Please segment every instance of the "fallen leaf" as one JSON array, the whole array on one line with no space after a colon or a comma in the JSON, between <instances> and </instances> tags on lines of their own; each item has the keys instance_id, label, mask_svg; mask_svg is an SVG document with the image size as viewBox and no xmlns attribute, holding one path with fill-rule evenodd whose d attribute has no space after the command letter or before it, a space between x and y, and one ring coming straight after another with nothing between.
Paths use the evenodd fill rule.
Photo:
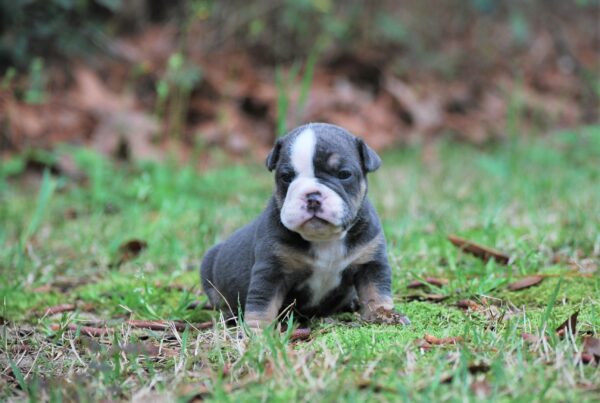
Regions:
<instances>
[{"instance_id":1,"label":"fallen leaf","mask_svg":"<svg viewBox=\"0 0 600 403\"><path fill-rule=\"evenodd\" d=\"M61 304L59 305L53 306L46 309L44 316L49 316L65 312L73 311L77 308L75 304Z\"/></svg>"},{"instance_id":2,"label":"fallen leaf","mask_svg":"<svg viewBox=\"0 0 600 403\"><path fill-rule=\"evenodd\" d=\"M435 285L433 286L441 287L448 284L449 281L447 279L431 277L427 277L423 279L423 281L419 280L415 280L410 283L407 287L412 289L413 288L418 288L426 286L428 284Z\"/></svg>"},{"instance_id":3,"label":"fallen leaf","mask_svg":"<svg viewBox=\"0 0 600 403\"><path fill-rule=\"evenodd\" d=\"M600 339L596 338L592 336L584 337L583 352L585 353L593 355L599 362L600 360Z\"/></svg>"},{"instance_id":4,"label":"fallen leaf","mask_svg":"<svg viewBox=\"0 0 600 403\"><path fill-rule=\"evenodd\" d=\"M196 324L192 324L192 327L199 330L208 329L212 328L214 326L213 322L209 321L205 322L204 322Z\"/></svg>"},{"instance_id":5,"label":"fallen leaf","mask_svg":"<svg viewBox=\"0 0 600 403\"><path fill-rule=\"evenodd\" d=\"M18 345L12 346L12 349L13 353L20 353L29 352L33 350L33 347L29 345L24 344L20 344Z\"/></svg>"},{"instance_id":6,"label":"fallen leaf","mask_svg":"<svg viewBox=\"0 0 600 403\"><path fill-rule=\"evenodd\" d=\"M527 333L522 333L521 336L524 341L532 343L536 343L540 341L541 340L539 336L533 334Z\"/></svg>"},{"instance_id":7,"label":"fallen leaf","mask_svg":"<svg viewBox=\"0 0 600 403\"><path fill-rule=\"evenodd\" d=\"M485 373L490 371L491 367L487 364L485 362L482 362L478 363L470 364L468 367L469 372L472 374Z\"/></svg>"},{"instance_id":8,"label":"fallen leaf","mask_svg":"<svg viewBox=\"0 0 600 403\"><path fill-rule=\"evenodd\" d=\"M311 333L311 329L309 328L298 328L293 331L290 337L290 341L293 341L306 340L310 339Z\"/></svg>"},{"instance_id":9,"label":"fallen leaf","mask_svg":"<svg viewBox=\"0 0 600 403\"><path fill-rule=\"evenodd\" d=\"M32 289L31 291L37 293L44 293L49 292L52 290L52 286L50 284L46 284Z\"/></svg>"},{"instance_id":10,"label":"fallen leaf","mask_svg":"<svg viewBox=\"0 0 600 403\"><path fill-rule=\"evenodd\" d=\"M64 217L67 219L71 220L76 219L79 215L78 211L74 208L69 208L64 211Z\"/></svg>"},{"instance_id":11,"label":"fallen leaf","mask_svg":"<svg viewBox=\"0 0 600 403\"><path fill-rule=\"evenodd\" d=\"M578 382L577 384L577 388L583 391L590 392L600 392L600 385L592 381L584 381L582 382Z\"/></svg>"},{"instance_id":12,"label":"fallen leaf","mask_svg":"<svg viewBox=\"0 0 600 403\"><path fill-rule=\"evenodd\" d=\"M420 338L415 340L417 347L426 351L428 351L433 348L433 345L427 342L425 339Z\"/></svg>"},{"instance_id":13,"label":"fallen leaf","mask_svg":"<svg viewBox=\"0 0 600 403\"><path fill-rule=\"evenodd\" d=\"M586 364L592 364L596 362L597 360L593 354L582 352L580 355L580 359L581 363Z\"/></svg>"},{"instance_id":14,"label":"fallen leaf","mask_svg":"<svg viewBox=\"0 0 600 403\"><path fill-rule=\"evenodd\" d=\"M432 335L426 334L424 336L424 340L428 343L432 345L440 345L457 344L457 343L462 341L462 337L458 336L459 337L454 337L438 338Z\"/></svg>"},{"instance_id":15,"label":"fallen leaf","mask_svg":"<svg viewBox=\"0 0 600 403\"><path fill-rule=\"evenodd\" d=\"M471 364L467 367L467 369L471 375L475 375L480 373L484 373L488 372L491 368L488 364L481 362L483 363ZM440 381L441 383L446 384L451 383L454 377L454 374L448 374L450 375L443 376Z\"/></svg>"},{"instance_id":16,"label":"fallen leaf","mask_svg":"<svg viewBox=\"0 0 600 403\"><path fill-rule=\"evenodd\" d=\"M577 320L579 312L580 311L578 311L574 313L558 327L557 326L556 332L558 336L563 337L564 337L567 331L571 331L569 332L573 335L576 335L577 331L576 329L577 327Z\"/></svg>"},{"instance_id":17,"label":"fallen leaf","mask_svg":"<svg viewBox=\"0 0 600 403\"><path fill-rule=\"evenodd\" d=\"M171 329L171 326L174 326L177 331L184 331L188 325L190 328L200 330L212 328L214 324L210 321L198 323L189 323L178 321L171 321L149 320L130 320L125 323L133 328L143 329L158 330L166 330Z\"/></svg>"},{"instance_id":18,"label":"fallen leaf","mask_svg":"<svg viewBox=\"0 0 600 403\"><path fill-rule=\"evenodd\" d=\"M117 265L119 265L127 261L131 260L140 255L142 251L148 247L148 243L142 240L134 239L123 243L119 247L119 252L120 256Z\"/></svg>"},{"instance_id":19,"label":"fallen leaf","mask_svg":"<svg viewBox=\"0 0 600 403\"><path fill-rule=\"evenodd\" d=\"M157 161L161 159L161 152L158 146L154 144L153 138L159 131L159 124L152 116L141 111L131 110L121 110L119 111L107 111L100 114L99 122L92 134L92 147L101 153L110 157L115 157L123 159L144 160L150 160Z\"/></svg>"},{"instance_id":20,"label":"fallen leaf","mask_svg":"<svg viewBox=\"0 0 600 403\"><path fill-rule=\"evenodd\" d=\"M505 265L509 263L510 259L510 256L495 249L483 246L455 235L449 235L448 238L451 243L458 247L463 251L471 254L487 262L488 260L493 259L500 263Z\"/></svg>"},{"instance_id":21,"label":"fallen leaf","mask_svg":"<svg viewBox=\"0 0 600 403\"><path fill-rule=\"evenodd\" d=\"M391 393L395 393L399 392L395 389L391 387L372 382L372 381L363 379L363 380L358 381L356 384L357 388L362 390L366 389L370 389L374 392L376 393L385 392Z\"/></svg>"},{"instance_id":22,"label":"fallen leaf","mask_svg":"<svg viewBox=\"0 0 600 403\"><path fill-rule=\"evenodd\" d=\"M487 380L486 379L482 379L482 380L473 381L470 386L471 391L475 394L476 397L480 398L484 398L488 396L491 392L492 390L491 386Z\"/></svg>"},{"instance_id":23,"label":"fallen leaf","mask_svg":"<svg viewBox=\"0 0 600 403\"><path fill-rule=\"evenodd\" d=\"M69 277L63 276L58 276L52 280L52 282L33 289L32 291L39 292L47 292L54 291L63 293L79 286L91 283L91 282L95 281L95 277L90 276L83 278L77 279Z\"/></svg>"},{"instance_id":24,"label":"fallen leaf","mask_svg":"<svg viewBox=\"0 0 600 403\"><path fill-rule=\"evenodd\" d=\"M67 325L67 330L75 331L79 330L81 334L83 334L92 337L107 335L112 333L114 329L106 328L101 328L86 326L79 326L72 323ZM59 331L62 327L58 324L51 324L51 330L55 331Z\"/></svg>"},{"instance_id":25,"label":"fallen leaf","mask_svg":"<svg viewBox=\"0 0 600 403\"><path fill-rule=\"evenodd\" d=\"M511 291L516 291L528 288L538 284L542 282L544 278L540 275L532 275L534 276L529 276L521 279L521 280L511 283L506 287Z\"/></svg>"},{"instance_id":26,"label":"fallen leaf","mask_svg":"<svg viewBox=\"0 0 600 403\"><path fill-rule=\"evenodd\" d=\"M448 298L448 296L447 295L437 294L429 294L425 293L423 294L417 294L409 295L405 297L408 301L424 301L439 302L444 300Z\"/></svg>"},{"instance_id":27,"label":"fallen leaf","mask_svg":"<svg viewBox=\"0 0 600 403\"><path fill-rule=\"evenodd\" d=\"M184 331L187 325L186 323L182 322L159 321L145 320L130 320L125 323L133 328L147 329L154 330L166 330L171 329L171 325L173 325L177 331Z\"/></svg>"},{"instance_id":28,"label":"fallen leaf","mask_svg":"<svg viewBox=\"0 0 600 403\"><path fill-rule=\"evenodd\" d=\"M122 346L118 346L116 352L124 352L128 354L137 355L145 355L151 357L155 357L164 356L171 357L178 356L179 352L173 349L162 346L149 342L145 343L129 343Z\"/></svg>"},{"instance_id":29,"label":"fallen leaf","mask_svg":"<svg viewBox=\"0 0 600 403\"><path fill-rule=\"evenodd\" d=\"M456 306L459 308L468 310L477 311L484 309L481 305L472 300L464 299L466 300L461 300L457 302Z\"/></svg>"}]
</instances>

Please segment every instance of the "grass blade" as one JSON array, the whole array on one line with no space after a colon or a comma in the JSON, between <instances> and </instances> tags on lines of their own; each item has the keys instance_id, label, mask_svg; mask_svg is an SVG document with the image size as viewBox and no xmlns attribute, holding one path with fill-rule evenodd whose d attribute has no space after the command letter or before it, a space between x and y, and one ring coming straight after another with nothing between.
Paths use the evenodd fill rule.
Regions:
<instances>
[{"instance_id":1,"label":"grass blade","mask_svg":"<svg viewBox=\"0 0 600 403\"><path fill-rule=\"evenodd\" d=\"M21 246L24 246L35 233L38 229L47 209L50 200L54 192L56 185L55 181L51 177L49 171L45 170L44 172L37 203L36 208L27 228L21 238Z\"/></svg>"},{"instance_id":2,"label":"grass blade","mask_svg":"<svg viewBox=\"0 0 600 403\"><path fill-rule=\"evenodd\" d=\"M12 372L20 387L23 391L27 391L27 384L26 382L23 374L14 361L10 358L9 357L9 362Z\"/></svg>"},{"instance_id":3,"label":"grass blade","mask_svg":"<svg viewBox=\"0 0 600 403\"><path fill-rule=\"evenodd\" d=\"M286 133L287 129L287 118L289 99L281 67L278 66L275 71L275 78L277 93L277 119L276 117L277 136L281 136Z\"/></svg>"},{"instance_id":4,"label":"grass blade","mask_svg":"<svg viewBox=\"0 0 600 403\"><path fill-rule=\"evenodd\" d=\"M297 120L301 119L303 114L304 108L308 99L314 76L314 70L317 62L321 47L319 43L313 47L306 61L304 73L302 77L301 84L300 93L298 101L297 114ZM297 121L296 123L298 124L301 122Z\"/></svg>"},{"instance_id":5,"label":"grass blade","mask_svg":"<svg viewBox=\"0 0 600 403\"><path fill-rule=\"evenodd\" d=\"M551 313L553 309L555 303L562 284L563 278L561 275L557 284L550 297L550 299L547 306L545 311L542 317L542 322L541 320L540 327L541 329L545 329L546 326Z\"/></svg>"}]
</instances>

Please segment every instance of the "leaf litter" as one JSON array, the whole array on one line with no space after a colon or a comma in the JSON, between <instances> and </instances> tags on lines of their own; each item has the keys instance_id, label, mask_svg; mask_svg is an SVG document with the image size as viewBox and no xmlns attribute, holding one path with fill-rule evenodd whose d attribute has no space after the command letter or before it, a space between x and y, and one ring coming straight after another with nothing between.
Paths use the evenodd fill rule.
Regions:
<instances>
[{"instance_id":1,"label":"leaf litter","mask_svg":"<svg viewBox=\"0 0 600 403\"><path fill-rule=\"evenodd\" d=\"M501 264L507 265L510 261L510 256L493 248L486 247L461 237L454 235L448 235L448 240L454 245L463 251L488 262L491 258Z\"/></svg>"},{"instance_id":2,"label":"leaf litter","mask_svg":"<svg viewBox=\"0 0 600 403\"><path fill-rule=\"evenodd\" d=\"M511 291L517 291L532 287L541 283L544 279L544 277L540 275L534 275L525 277L515 282L508 284L507 288Z\"/></svg>"}]
</instances>

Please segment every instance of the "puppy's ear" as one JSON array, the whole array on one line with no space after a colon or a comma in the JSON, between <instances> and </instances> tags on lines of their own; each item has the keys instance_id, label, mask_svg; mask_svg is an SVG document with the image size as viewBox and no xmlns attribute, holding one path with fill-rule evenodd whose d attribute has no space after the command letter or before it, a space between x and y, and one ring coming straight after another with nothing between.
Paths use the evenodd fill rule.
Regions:
<instances>
[{"instance_id":1,"label":"puppy's ear","mask_svg":"<svg viewBox=\"0 0 600 403\"><path fill-rule=\"evenodd\" d=\"M372 172L378 169L381 164L381 160L377 153L372 149L361 139L357 138L357 143L359 154L361 158L362 165L365 172Z\"/></svg>"},{"instance_id":2,"label":"puppy's ear","mask_svg":"<svg viewBox=\"0 0 600 403\"><path fill-rule=\"evenodd\" d=\"M268 155L265 162L266 166L267 167L269 171L273 171L275 168L279 159L281 149L282 145L282 140L280 139L278 140L277 140L273 148Z\"/></svg>"}]
</instances>

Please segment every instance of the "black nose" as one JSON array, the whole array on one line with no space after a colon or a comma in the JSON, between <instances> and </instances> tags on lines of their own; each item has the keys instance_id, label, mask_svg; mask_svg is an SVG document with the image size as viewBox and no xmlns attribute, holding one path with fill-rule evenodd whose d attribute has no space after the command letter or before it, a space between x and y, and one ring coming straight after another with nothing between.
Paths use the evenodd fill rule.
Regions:
<instances>
[{"instance_id":1,"label":"black nose","mask_svg":"<svg viewBox=\"0 0 600 403\"><path fill-rule=\"evenodd\" d=\"M321 193L319 192L314 192L306 195L307 203L307 210L311 212L317 212L320 210L321 206Z\"/></svg>"}]
</instances>

